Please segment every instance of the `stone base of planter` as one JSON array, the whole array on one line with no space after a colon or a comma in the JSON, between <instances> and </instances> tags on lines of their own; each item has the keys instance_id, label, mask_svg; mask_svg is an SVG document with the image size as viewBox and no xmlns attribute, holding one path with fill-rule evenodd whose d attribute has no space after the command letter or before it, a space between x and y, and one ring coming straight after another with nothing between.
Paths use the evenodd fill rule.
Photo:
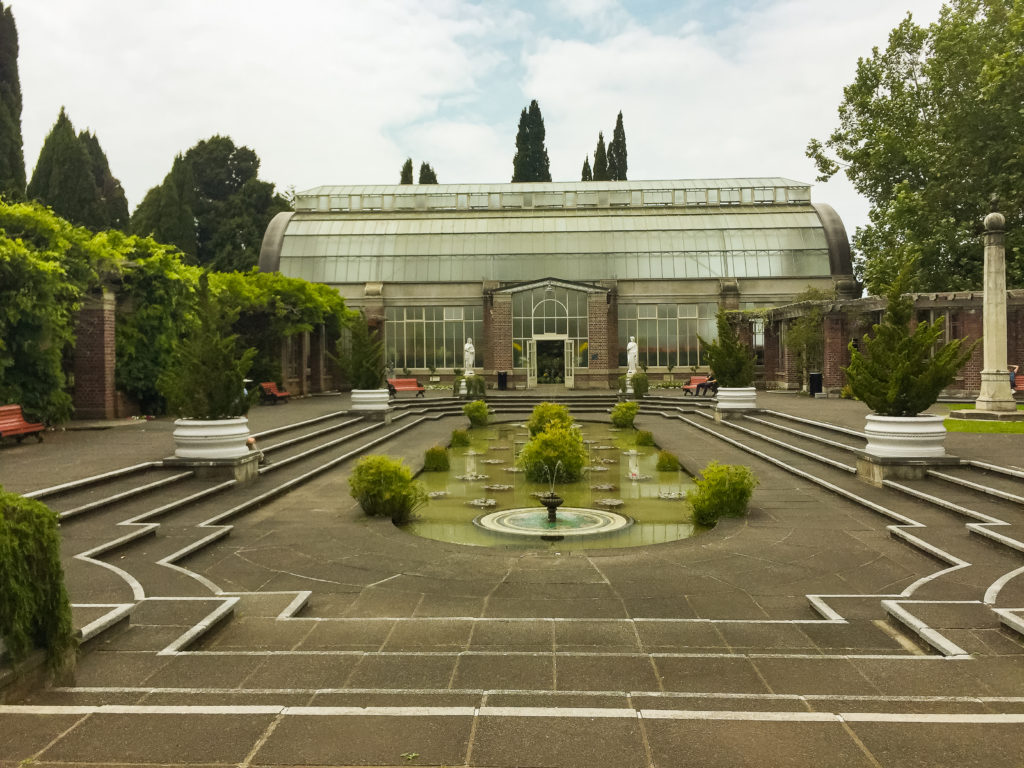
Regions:
<instances>
[{"instance_id":1,"label":"stone base of planter","mask_svg":"<svg viewBox=\"0 0 1024 768\"><path fill-rule=\"evenodd\" d=\"M934 457L912 459L895 457L881 457L859 452L857 456L857 475L860 480L876 487L883 487L884 480L919 480L925 478L928 470L943 466L957 465L961 462L957 457L949 455Z\"/></svg>"},{"instance_id":2,"label":"stone base of planter","mask_svg":"<svg viewBox=\"0 0 1024 768\"><path fill-rule=\"evenodd\" d=\"M351 410L360 416L372 421L382 421L387 424L391 424L391 418L389 398L389 393L387 389L364 390L355 389L351 390Z\"/></svg>"},{"instance_id":3,"label":"stone base of planter","mask_svg":"<svg viewBox=\"0 0 1024 768\"><path fill-rule=\"evenodd\" d=\"M161 462L164 467L178 467L192 469L197 477L219 480L229 480L233 479L239 482L248 482L254 480L258 477L259 455L255 452L250 452L243 456L227 459L200 459L173 457L168 457Z\"/></svg>"}]
</instances>

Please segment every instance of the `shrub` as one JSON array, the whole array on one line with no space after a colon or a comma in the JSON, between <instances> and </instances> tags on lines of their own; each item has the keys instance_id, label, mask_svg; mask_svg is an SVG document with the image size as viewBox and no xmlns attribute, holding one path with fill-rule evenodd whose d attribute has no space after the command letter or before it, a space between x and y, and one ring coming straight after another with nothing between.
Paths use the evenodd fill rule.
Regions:
<instances>
[{"instance_id":1,"label":"shrub","mask_svg":"<svg viewBox=\"0 0 1024 768\"><path fill-rule=\"evenodd\" d=\"M470 446L470 441L469 436L466 430L457 429L452 431L450 443L452 447Z\"/></svg>"},{"instance_id":2,"label":"shrub","mask_svg":"<svg viewBox=\"0 0 1024 768\"><path fill-rule=\"evenodd\" d=\"M705 350L705 361L716 376L720 386L728 388L748 387L752 385L754 380L754 358L748 346L740 341L736 330L730 322L725 309L719 309L716 318L718 337L714 342L708 342L698 336L700 343Z\"/></svg>"},{"instance_id":3,"label":"shrub","mask_svg":"<svg viewBox=\"0 0 1024 768\"><path fill-rule=\"evenodd\" d=\"M376 389L382 386L385 376L384 343L378 330L370 331L365 314L361 313L351 318L347 328L348 333L342 333L337 345L338 359L343 370L347 377L352 388L366 390Z\"/></svg>"},{"instance_id":4,"label":"shrub","mask_svg":"<svg viewBox=\"0 0 1024 768\"><path fill-rule=\"evenodd\" d=\"M645 371L638 371L633 375L632 382L633 391L636 397L643 397L649 392L649 380Z\"/></svg>"},{"instance_id":5,"label":"shrub","mask_svg":"<svg viewBox=\"0 0 1024 768\"><path fill-rule=\"evenodd\" d=\"M477 400L466 404L463 407L464 413L473 426L485 426L488 422L488 408L486 402L482 400Z\"/></svg>"},{"instance_id":6,"label":"shrub","mask_svg":"<svg viewBox=\"0 0 1024 768\"><path fill-rule=\"evenodd\" d=\"M427 450L425 454L423 471L447 471L451 468L448 454L446 448L442 446L433 446Z\"/></svg>"},{"instance_id":7,"label":"shrub","mask_svg":"<svg viewBox=\"0 0 1024 768\"><path fill-rule=\"evenodd\" d=\"M680 463L678 457L674 454L668 451L663 450L659 452L656 467L657 471L676 471L680 469Z\"/></svg>"},{"instance_id":8,"label":"shrub","mask_svg":"<svg viewBox=\"0 0 1024 768\"><path fill-rule=\"evenodd\" d=\"M696 487L687 492L687 500L693 508L695 521L702 525L714 526L720 516L741 516L746 513L748 504L754 489L758 482L749 468L741 465L724 465L714 461L705 467L700 478L696 478Z\"/></svg>"},{"instance_id":9,"label":"shrub","mask_svg":"<svg viewBox=\"0 0 1024 768\"><path fill-rule=\"evenodd\" d=\"M656 445L651 431L641 430L636 431L635 441L637 446L647 447Z\"/></svg>"},{"instance_id":10,"label":"shrub","mask_svg":"<svg viewBox=\"0 0 1024 768\"><path fill-rule=\"evenodd\" d=\"M639 408L637 402L622 402L617 404L612 408L611 415L611 421L614 426L622 428L631 427Z\"/></svg>"},{"instance_id":11,"label":"shrub","mask_svg":"<svg viewBox=\"0 0 1024 768\"><path fill-rule=\"evenodd\" d=\"M527 422L527 427L530 433L531 437L539 434L552 424L561 425L567 427L571 426L573 421L569 410L567 406L546 402L542 402L535 407L530 418Z\"/></svg>"},{"instance_id":12,"label":"shrub","mask_svg":"<svg viewBox=\"0 0 1024 768\"><path fill-rule=\"evenodd\" d=\"M486 392L486 382L483 376L478 375L474 375L470 377L466 377L467 385L467 395L474 397L484 397Z\"/></svg>"},{"instance_id":13,"label":"shrub","mask_svg":"<svg viewBox=\"0 0 1024 768\"><path fill-rule=\"evenodd\" d=\"M21 661L34 647L44 647L51 669L59 670L71 662L75 645L70 607L61 564L57 514L40 502L5 492L0 487L0 635L13 662Z\"/></svg>"},{"instance_id":14,"label":"shrub","mask_svg":"<svg viewBox=\"0 0 1024 768\"><path fill-rule=\"evenodd\" d=\"M395 523L406 522L415 510L428 499L422 488L413 481L412 473L402 462L383 455L369 455L359 460L349 480L351 496L356 500L367 515L391 517Z\"/></svg>"},{"instance_id":15,"label":"shrub","mask_svg":"<svg viewBox=\"0 0 1024 768\"><path fill-rule=\"evenodd\" d=\"M561 423L550 423L545 430L530 439L524 447L517 461L518 465L524 469L528 479L538 482L572 482L580 478L588 456L580 431Z\"/></svg>"}]
</instances>

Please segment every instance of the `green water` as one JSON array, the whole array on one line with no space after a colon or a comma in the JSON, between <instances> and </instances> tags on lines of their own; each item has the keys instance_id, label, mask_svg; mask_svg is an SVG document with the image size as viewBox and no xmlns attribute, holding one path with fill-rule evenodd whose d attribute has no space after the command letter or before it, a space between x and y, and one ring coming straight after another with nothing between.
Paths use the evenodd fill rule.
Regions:
<instances>
[{"instance_id":1,"label":"green water","mask_svg":"<svg viewBox=\"0 0 1024 768\"><path fill-rule=\"evenodd\" d=\"M635 446L634 429L618 430L607 424L582 422L581 426L590 456L591 468L578 483L557 483L555 488L567 507L608 509L632 518L635 524L622 531L588 538L547 541L491 533L474 526L473 519L488 512L519 507L544 507L531 493L548 491L549 484L528 481L523 473L505 471L515 465L515 457L529 438L522 424L501 424L469 430L471 446L450 448L451 471L421 473L418 480L428 492L446 492L444 496L431 499L402 530L427 538L468 545L518 549L570 550L643 546L687 538L705 530L692 522L692 511L685 501L660 499L658 494L684 492L693 486L692 478L683 472L659 472L655 469L658 448ZM495 499L495 506L476 508L466 503L480 498ZM622 506L606 507L596 502L609 498L623 500ZM456 476L475 473L489 476L480 480L461 480ZM485 486L494 484L511 485L509 490L485 490ZM591 486L613 484L614 490L595 490ZM625 453L632 449L638 453L634 458ZM650 479L632 479L633 473Z\"/></svg>"}]
</instances>

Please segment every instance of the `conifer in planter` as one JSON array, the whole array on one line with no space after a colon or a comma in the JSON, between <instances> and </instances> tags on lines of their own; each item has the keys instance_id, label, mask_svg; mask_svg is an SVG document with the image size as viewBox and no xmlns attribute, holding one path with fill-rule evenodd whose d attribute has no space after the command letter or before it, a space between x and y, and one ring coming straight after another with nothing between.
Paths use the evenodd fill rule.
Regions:
<instances>
[{"instance_id":1,"label":"conifer in planter","mask_svg":"<svg viewBox=\"0 0 1024 768\"><path fill-rule=\"evenodd\" d=\"M208 276L204 273L199 279L196 327L177 344L169 364L158 379L158 388L166 400L169 412L179 417L174 434L177 457L189 459L234 459L248 454L246 443L249 434L246 416L258 392L246 393L244 380L257 352L252 347L239 354L237 348L237 335L229 333L234 315L219 308L209 292Z\"/></svg>"},{"instance_id":2,"label":"conifer in planter","mask_svg":"<svg viewBox=\"0 0 1024 768\"><path fill-rule=\"evenodd\" d=\"M963 339L953 340L935 350L943 335L944 317L937 318L933 323L920 322L911 333L909 326L913 311L913 300L903 292L917 263L911 260L900 272L887 293L887 306L880 323L873 326L871 334L865 335L859 349L850 342L851 364L844 370L853 395L864 402L874 413L867 416L866 434L868 438L867 453L875 456L915 458L944 455L943 442L945 435L942 416L918 415L935 403L942 390L952 382L956 373L970 357L977 341L964 349Z\"/></svg>"},{"instance_id":3,"label":"conifer in planter","mask_svg":"<svg viewBox=\"0 0 1024 768\"><path fill-rule=\"evenodd\" d=\"M370 331L364 312L360 312L349 325L349 335L347 339L343 338L338 341L339 362L348 377L352 388L352 410L373 411L388 411L388 390L382 387L385 375L384 345L378 331Z\"/></svg>"},{"instance_id":4,"label":"conifer in planter","mask_svg":"<svg viewBox=\"0 0 1024 768\"><path fill-rule=\"evenodd\" d=\"M697 336L704 351L705 361L715 375L719 384L717 410L746 410L756 408L756 391L753 386L754 376L754 358L749 347L740 341L736 330L730 322L726 311L720 308L716 317L718 337L715 341L710 343Z\"/></svg>"}]
</instances>

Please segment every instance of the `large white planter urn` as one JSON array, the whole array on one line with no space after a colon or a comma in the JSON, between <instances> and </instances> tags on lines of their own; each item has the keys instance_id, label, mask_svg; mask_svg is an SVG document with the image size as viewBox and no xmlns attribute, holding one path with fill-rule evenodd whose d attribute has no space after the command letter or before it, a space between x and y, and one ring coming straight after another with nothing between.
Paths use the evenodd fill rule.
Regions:
<instances>
[{"instance_id":1,"label":"large white planter urn","mask_svg":"<svg viewBox=\"0 0 1024 768\"><path fill-rule=\"evenodd\" d=\"M925 458L945 456L944 440L946 435L943 416L927 414L905 417L897 417L868 414L866 418L865 435L868 441L865 453L871 456L890 458Z\"/></svg>"},{"instance_id":2,"label":"large white planter urn","mask_svg":"<svg viewBox=\"0 0 1024 768\"><path fill-rule=\"evenodd\" d=\"M249 436L248 421L246 417L216 420L179 419L174 422L175 457L187 459L212 460L233 459L245 456L249 453L246 441Z\"/></svg>"},{"instance_id":3,"label":"large white planter urn","mask_svg":"<svg viewBox=\"0 0 1024 768\"><path fill-rule=\"evenodd\" d=\"M716 393L717 411L739 411L756 409L756 388L752 387L720 387Z\"/></svg>"},{"instance_id":4,"label":"large white planter urn","mask_svg":"<svg viewBox=\"0 0 1024 768\"><path fill-rule=\"evenodd\" d=\"M369 390L355 389L351 390L351 410L356 411L367 411L386 412L389 408L389 391L385 388L383 389L373 389Z\"/></svg>"}]
</instances>

